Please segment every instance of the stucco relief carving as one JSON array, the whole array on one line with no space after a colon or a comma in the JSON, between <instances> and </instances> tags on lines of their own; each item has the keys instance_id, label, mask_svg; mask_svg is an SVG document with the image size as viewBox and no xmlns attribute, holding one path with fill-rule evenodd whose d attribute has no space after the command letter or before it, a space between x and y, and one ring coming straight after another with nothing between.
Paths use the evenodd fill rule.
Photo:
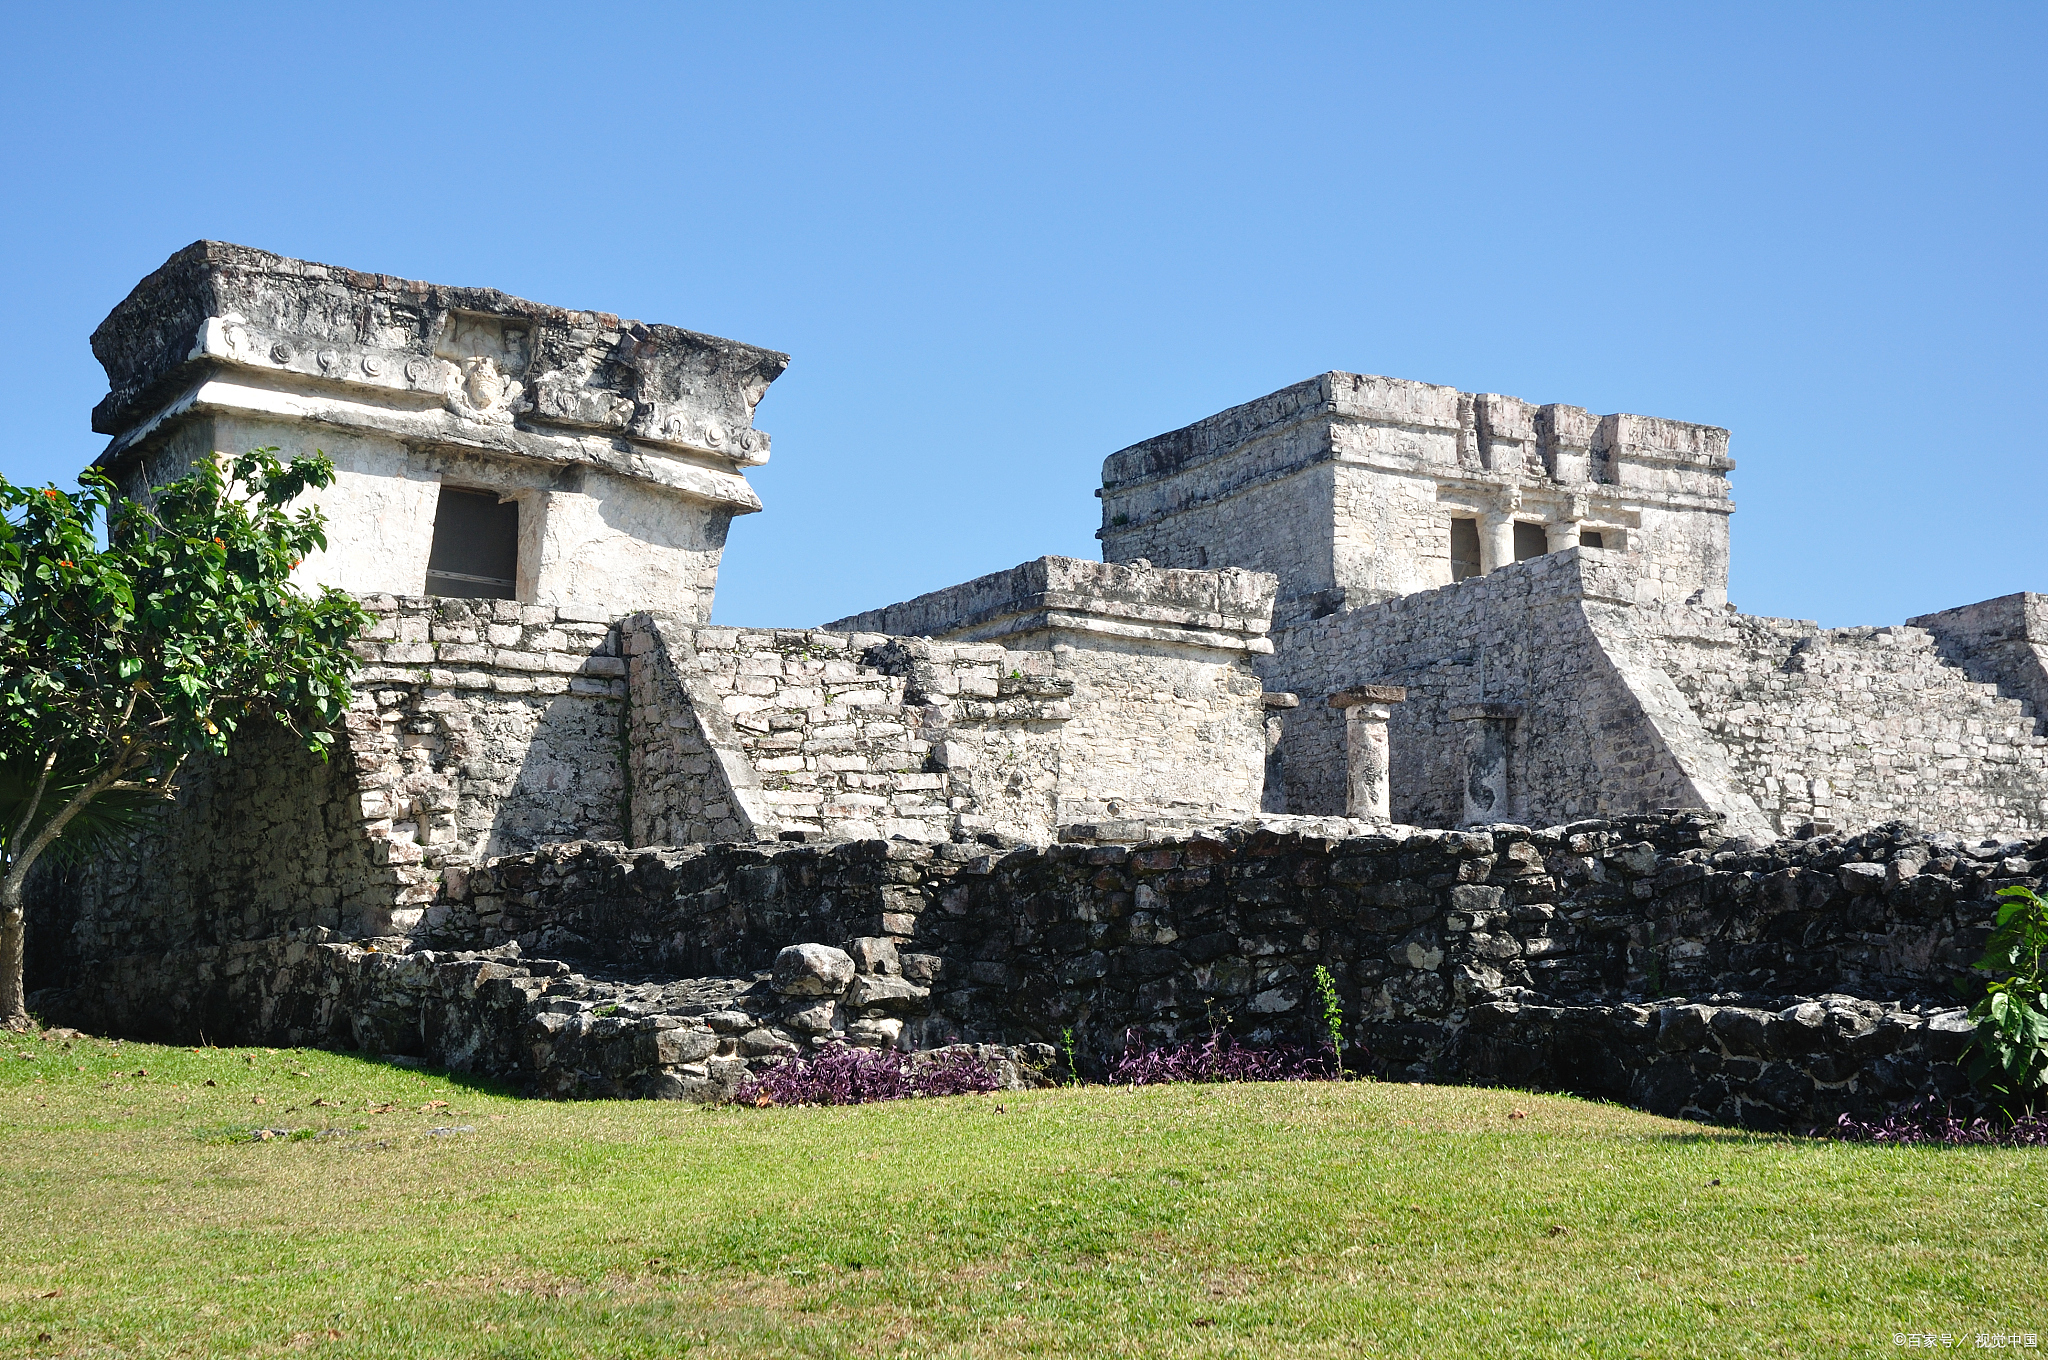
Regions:
<instances>
[{"instance_id":1,"label":"stucco relief carving","mask_svg":"<svg viewBox=\"0 0 2048 1360\"><path fill-rule=\"evenodd\" d=\"M447 392L447 406L455 414L467 420L497 424L511 424L515 408L524 386L503 373L494 358L484 355L473 355L460 361L460 380Z\"/></svg>"}]
</instances>

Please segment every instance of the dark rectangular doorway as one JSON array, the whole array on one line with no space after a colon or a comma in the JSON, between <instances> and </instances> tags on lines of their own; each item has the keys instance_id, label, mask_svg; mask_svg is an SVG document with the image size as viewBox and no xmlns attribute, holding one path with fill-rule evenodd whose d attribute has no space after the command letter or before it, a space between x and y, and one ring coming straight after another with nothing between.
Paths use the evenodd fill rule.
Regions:
<instances>
[{"instance_id":1,"label":"dark rectangular doorway","mask_svg":"<svg viewBox=\"0 0 2048 1360\"><path fill-rule=\"evenodd\" d=\"M1450 550L1452 581L1457 582L1479 576L1481 572L1481 551L1477 520L1470 518L1453 518L1450 523Z\"/></svg>"},{"instance_id":2,"label":"dark rectangular doorway","mask_svg":"<svg viewBox=\"0 0 2048 1360\"><path fill-rule=\"evenodd\" d=\"M467 491L444 486L440 489L425 586L428 595L468 598L515 599L518 555L519 511L518 502L501 502L494 493Z\"/></svg>"}]
</instances>

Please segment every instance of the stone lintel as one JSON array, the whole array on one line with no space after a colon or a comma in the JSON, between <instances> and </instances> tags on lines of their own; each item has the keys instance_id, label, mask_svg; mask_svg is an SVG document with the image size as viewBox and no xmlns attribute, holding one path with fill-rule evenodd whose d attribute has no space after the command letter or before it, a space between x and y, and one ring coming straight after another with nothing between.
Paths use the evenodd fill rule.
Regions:
<instances>
[{"instance_id":1,"label":"stone lintel","mask_svg":"<svg viewBox=\"0 0 2048 1360\"><path fill-rule=\"evenodd\" d=\"M1328 702L1331 707L1341 709L1371 704L1383 704L1403 702L1407 696L1407 688L1399 686L1361 685L1336 692L1329 696Z\"/></svg>"},{"instance_id":2,"label":"stone lintel","mask_svg":"<svg viewBox=\"0 0 2048 1360\"><path fill-rule=\"evenodd\" d=\"M1301 702L1299 696L1293 693L1268 691L1261 694L1262 706L1268 709L1291 709L1298 708Z\"/></svg>"},{"instance_id":3,"label":"stone lintel","mask_svg":"<svg viewBox=\"0 0 2048 1360\"><path fill-rule=\"evenodd\" d=\"M1447 715L1450 720L1456 722L1494 720L1510 720L1520 717L1523 710L1520 704L1488 702L1450 707Z\"/></svg>"}]
</instances>

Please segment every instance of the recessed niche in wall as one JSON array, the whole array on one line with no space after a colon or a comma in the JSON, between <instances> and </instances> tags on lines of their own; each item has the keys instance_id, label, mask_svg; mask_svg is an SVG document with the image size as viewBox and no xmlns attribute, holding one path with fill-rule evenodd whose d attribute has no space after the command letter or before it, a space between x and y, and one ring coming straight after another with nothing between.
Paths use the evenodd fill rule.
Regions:
<instances>
[{"instance_id":1,"label":"recessed niche in wall","mask_svg":"<svg viewBox=\"0 0 2048 1360\"><path fill-rule=\"evenodd\" d=\"M425 594L466 598L516 599L519 516L518 502L501 502L494 493L469 491L443 486L440 491L425 585Z\"/></svg>"},{"instance_id":2,"label":"recessed niche in wall","mask_svg":"<svg viewBox=\"0 0 2048 1360\"><path fill-rule=\"evenodd\" d=\"M1547 550L1547 537L1543 525L1516 520L1513 526L1513 544L1515 561L1519 562L1543 555Z\"/></svg>"}]
</instances>

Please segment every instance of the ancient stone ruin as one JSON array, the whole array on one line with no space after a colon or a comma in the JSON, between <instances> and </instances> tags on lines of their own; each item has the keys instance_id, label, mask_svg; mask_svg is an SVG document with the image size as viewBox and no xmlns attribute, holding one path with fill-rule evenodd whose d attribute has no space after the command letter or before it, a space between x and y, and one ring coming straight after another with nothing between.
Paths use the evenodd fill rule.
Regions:
<instances>
[{"instance_id":1,"label":"ancient stone ruin","mask_svg":"<svg viewBox=\"0 0 2048 1360\"><path fill-rule=\"evenodd\" d=\"M30 937L31 1003L50 1016L136 1034L347 1046L505 1077L541 1093L721 1098L761 1066L824 1044L977 1049L1022 1081L1072 1029L1085 1075L1128 1043L1185 1040L1221 1022L1252 1042L1309 1038L1309 976L1331 969L1366 1065L1387 1076L1554 1086L1715 1120L1797 1128L1929 1091L1954 1094L1964 1027L1951 984L1978 954L1994 891L2048 862L2048 598L2014 595L1888 627L1843 629L1741 615L1728 603L1729 435L1716 428L1333 372L1107 456L1101 564L1053 556L816 628L708 624L727 523L761 507L744 474L769 456L752 415L786 356L690 331L197 243L142 282L92 337L111 384L93 425L113 438L98 463L137 497L211 452L267 445L334 457L329 549L300 572L357 594L373 615L340 757L326 765L259 734L205 769L124 856L39 880Z\"/></svg>"}]
</instances>

